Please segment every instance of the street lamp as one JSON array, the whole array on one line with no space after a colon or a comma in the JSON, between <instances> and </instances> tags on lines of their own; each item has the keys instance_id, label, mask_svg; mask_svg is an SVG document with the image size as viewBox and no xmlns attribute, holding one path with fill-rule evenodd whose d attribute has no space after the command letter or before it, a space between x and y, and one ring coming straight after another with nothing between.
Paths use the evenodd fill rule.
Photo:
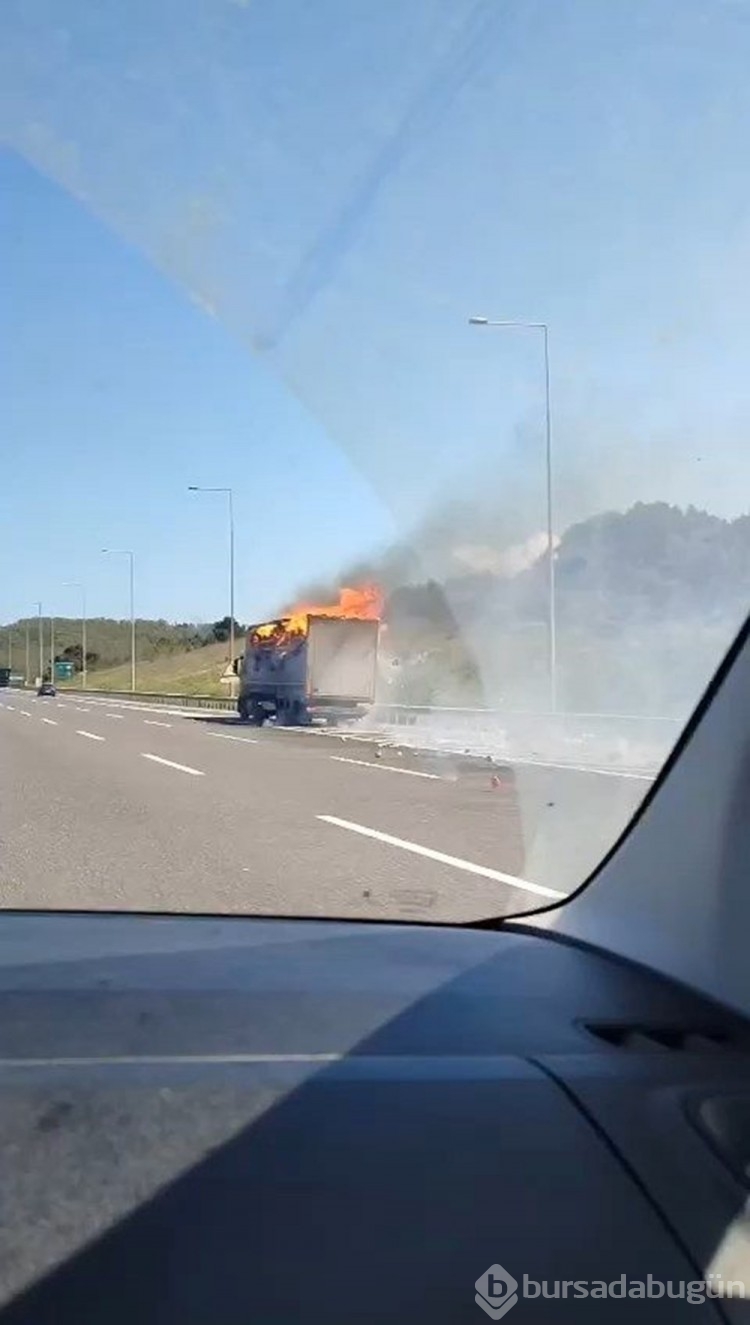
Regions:
<instances>
[{"instance_id":1,"label":"street lamp","mask_svg":"<svg viewBox=\"0 0 750 1325\"><path fill-rule=\"evenodd\" d=\"M195 485L188 485L188 491L194 492L226 494L228 501L229 540L229 569L230 627L230 667L233 668L235 655L235 563L234 540L233 489L229 487L207 487ZM230 691L234 696L234 672L230 679Z\"/></svg>"},{"instance_id":2,"label":"street lamp","mask_svg":"<svg viewBox=\"0 0 750 1325\"><path fill-rule=\"evenodd\" d=\"M39 684L41 684L43 677L43 633L42 610L42 602L39 601L34 604L37 608L38 624L39 669Z\"/></svg>"},{"instance_id":3,"label":"street lamp","mask_svg":"<svg viewBox=\"0 0 750 1325\"><path fill-rule=\"evenodd\" d=\"M545 395L546 502L547 509L548 611L549 670L550 700L552 713L557 710L557 615L554 549L553 492L549 352L549 339L548 324L543 322L499 320L492 320L485 317L472 316L468 320L472 326L521 330L538 330L542 332L543 344Z\"/></svg>"},{"instance_id":4,"label":"street lamp","mask_svg":"<svg viewBox=\"0 0 750 1325\"><path fill-rule=\"evenodd\" d=\"M81 627L82 649L82 667L81 671L82 683L82 689L86 690L87 674L87 621L86 590L84 585L80 582L73 581L71 582L64 582L64 587L75 587L79 589L81 593Z\"/></svg>"},{"instance_id":5,"label":"street lamp","mask_svg":"<svg viewBox=\"0 0 750 1325\"><path fill-rule=\"evenodd\" d=\"M108 555L121 555L129 558L129 585L130 607L131 641L131 693L136 691L136 647L135 624L134 595L134 552L130 550L114 549L102 549L102 553Z\"/></svg>"}]
</instances>

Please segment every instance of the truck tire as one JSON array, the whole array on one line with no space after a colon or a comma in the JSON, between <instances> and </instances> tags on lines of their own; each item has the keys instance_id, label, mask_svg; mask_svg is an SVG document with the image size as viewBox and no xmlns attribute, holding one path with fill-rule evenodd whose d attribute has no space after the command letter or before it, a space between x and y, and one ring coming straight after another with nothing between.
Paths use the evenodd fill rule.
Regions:
<instances>
[{"instance_id":1,"label":"truck tire","mask_svg":"<svg viewBox=\"0 0 750 1325\"><path fill-rule=\"evenodd\" d=\"M249 720L251 724L260 727L265 723L267 715L266 712L260 704L256 703L251 703L249 713Z\"/></svg>"},{"instance_id":2,"label":"truck tire","mask_svg":"<svg viewBox=\"0 0 750 1325\"><path fill-rule=\"evenodd\" d=\"M308 724L307 706L303 700L296 700L292 703L290 716L288 720L288 725L295 726L303 726Z\"/></svg>"}]
</instances>

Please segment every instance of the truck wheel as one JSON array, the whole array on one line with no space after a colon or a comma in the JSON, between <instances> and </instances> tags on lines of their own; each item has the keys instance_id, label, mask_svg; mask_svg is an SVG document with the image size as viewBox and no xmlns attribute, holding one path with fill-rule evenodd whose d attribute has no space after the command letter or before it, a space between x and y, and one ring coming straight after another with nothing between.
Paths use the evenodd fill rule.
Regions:
<instances>
[{"instance_id":1,"label":"truck wheel","mask_svg":"<svg viewBox=\"0 0 750 1325\"><path fill-rule=\"evenodd\" d=\"M267 715L264 709L258 704L252 704L250 708L249 719L252 724L260 727L264 724Z\"/></svg>"},{"instance_id":2,"label":"truck wheel","mask_svg":"<svg viewBox=\"0 0 750 1325\"><path fill-rule=\"evenodd\" d=\"M307 719L307 712L305 703L299 700L295 700L292 705L291 713L289 721L289 725L298 726L306 725Z\"/></svg>"}]
</instances>

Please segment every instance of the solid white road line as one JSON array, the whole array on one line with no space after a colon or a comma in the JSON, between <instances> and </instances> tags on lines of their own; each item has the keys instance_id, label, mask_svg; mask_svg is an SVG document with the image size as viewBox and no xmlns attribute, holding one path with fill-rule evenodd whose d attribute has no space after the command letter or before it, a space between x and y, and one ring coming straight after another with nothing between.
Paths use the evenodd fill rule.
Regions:
<instances>
[{"instance_id":1,"label":"solid white road line","mask_svg":"<svg viewBox=\"0 0 750 1325\"><path fill-rule=\"evenodd\" d=\"M142 756L149 760L183 772L195 776L204 776L204 772L196 769L158 756L150 753L141 752Z\"/></svg>"},{"instance_id":2,"label":"solid white road line","mask_svg":"<svg viewBox=\"0 0 750 1325\"><path fill-rule=\"evenodd\" d=\"M149 725L158 727L171 728L172 724L155 720L144 719L144 725Z\"/></svg>"},{"instance_id":3,"label":"solid white road line","mask_svg":"<svg viewBox=\"0 0 750 1325\"><path fill-rule=\"evenodd\" d=\"M566 893L487 867L391 835L365 826L330 815L317 815L319 820L402 849L470 873L486 877L511 886L518 889L556 900L566 897Z\"/></svg>"},{"instance_id":4,"label":"solid white road line","mask_svg":"<svg viewBox=\"0 0 750 1325\"><path fill-rule=\"evenodd\" d=\"M42 717L42 722L48 725L58 725L57 721L46 717Z\"/></svg>"},{"instance_id":5,"label":"solid white road line","mask_svg":"<svg viewBox=\"0 0 750 1325\"><path fill-rule=\"evenodd\" d=\"M209 732L208 735L214 738L223 739L237 742L248 743L258 743L257 738L251 738L233 735L233 734Z\"/></svg>"},{"instance_id":6,"label":"solid white road line","mask_svg":"<svg viewBox=\"0 0 750 1325\"><path fill-rule=\"evenodd\" d=\"M95 741L103 742L106 738L100 735L88 732L89 731L78 729L75 734L77 734L88 739Z\"/></svg>"},{"instance_id":7,"label":"solid white road line","mask_svg":"<svg viewBox=\"0 0 750 1325\"><path fill-rule=\"evenodd\" d=\"M329 1063L341 1061L346 1055L322 1052L318 1053L306 1053L276 1054L272 1053L180 1054L170 1054L166 1060L169 1064L273 1064L296 1063ZM37 1058L0 1058L0 1067L25 1068L77 1067L91 1067L92 1063L110 1066L148 1064L164 1064L166 1055L135 1054L86 1057L81 1056Z\"/></svg>"},{"instance_id":8,"label":"solid white road line","mask_svg":"<svg viewBox=\"0 0 750 1325\"><path fill-rule=\"evenodd\" d=\"M352 764L371 769L394 772L400 774L419 777L434 780L445 780L440 775L388 765L381 764L369 761L355 759L342 756L330 756L333 761Z\"/></svg>"}]
</instances>

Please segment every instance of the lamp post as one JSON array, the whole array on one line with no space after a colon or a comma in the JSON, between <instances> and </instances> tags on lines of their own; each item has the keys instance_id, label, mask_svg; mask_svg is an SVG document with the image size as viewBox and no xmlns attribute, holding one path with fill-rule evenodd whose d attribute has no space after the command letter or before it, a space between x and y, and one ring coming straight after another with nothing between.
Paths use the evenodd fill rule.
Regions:
<instances>
[{"instance_id":1,"label":"lamp post","mask_svg":"<svg viewBox=\"0 0 750 1325\"><path fill-rule=\"evenodd\" d=\"M471 326L522 330L542 331L545 396L546 507L546 520L548 579L548 635L550 706L553 713L557 708L557 615L554 549L554 525L550 385L549 352L549 325L543 322L496 320L474 316L468 319Z\"/></svg>"},{"instance_id":2,"label":"lamp post","mask_svg":"<svg viewBox=\"0 0 750 1325\"><path fill-rule=\"evenodd\" d=\"M135 692L136 686L136 643L134 597L134 554L133 550L113 549L102 549L102 554L125 556L129 558L129 586L131 641L131 692Z\"/></svg>"},{"instance_id":3,"label":"lamp post","mask_svg":"<svg viewBox=\"0 0 750 1325\"><path fill-rule=\"evenodd\" d=\"M229 569L229 584L230 652L230 666L233 667L235 654L235 558L234 535L233 498L233 489L229 487L207 487L195 485L189 485L188 490L192 492L211 493L220 493L226 495L228 502ZM231 694L234 695L234 673L230 681Z\"/></svg>"},{"instance_id":4,"label":"lamp post","mask_svg":"<svg viewBox=\"0 0 750 1325\"><path fill-rule=\"evenodd\" d=\"M39 684L41 684L43 677L44 664L43 653L43 632L42 609L42 601L36 603L38 619L38 637L39 659Z\"/></svg>"}]
</instances>

